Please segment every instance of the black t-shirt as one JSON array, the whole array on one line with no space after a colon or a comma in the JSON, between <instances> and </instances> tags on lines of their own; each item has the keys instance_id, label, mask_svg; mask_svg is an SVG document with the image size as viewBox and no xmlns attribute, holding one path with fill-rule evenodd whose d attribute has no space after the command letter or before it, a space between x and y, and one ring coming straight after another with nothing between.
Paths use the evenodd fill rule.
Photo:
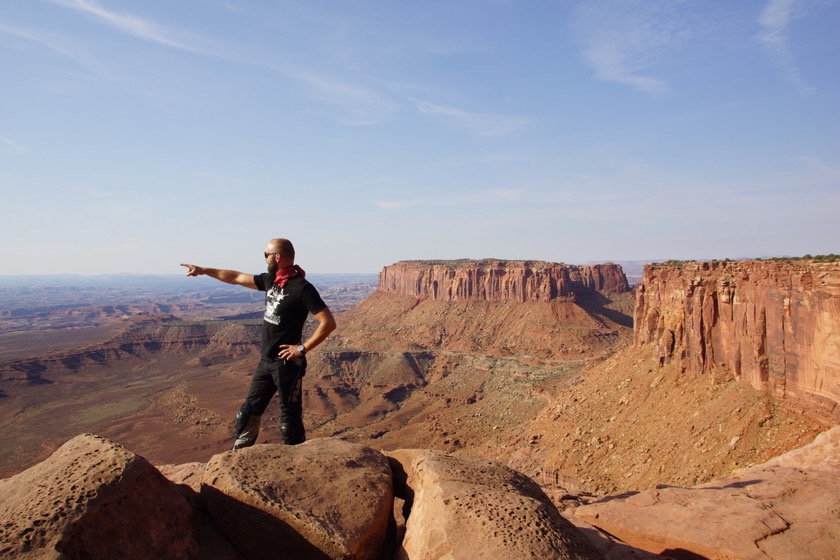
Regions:
<instances>
[{"instance_id":1,"label":"black t-shirt","mask_svg":"<svg viewBox=\"0 0 840 560\"><path fill-rule=\"evenodd\" d=\"M254 281L258 289L266 292L261 354L264 358L277 359L280 344L299 344L302 340L302 332L308 313L316 314L327 307L315 287L301 276L294 276L287 281L282 289L273 283L276 274L267 272L254 276Z\"/></svg>"}]
</instances>

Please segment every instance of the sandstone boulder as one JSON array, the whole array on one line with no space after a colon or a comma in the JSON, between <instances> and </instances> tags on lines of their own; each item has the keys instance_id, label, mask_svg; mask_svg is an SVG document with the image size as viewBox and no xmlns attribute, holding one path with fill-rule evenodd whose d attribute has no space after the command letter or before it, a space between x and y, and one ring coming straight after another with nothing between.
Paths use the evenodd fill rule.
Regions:
<instances>
[{"instance_id":1,"label":"sandstone boulder","mask_svg":"<svg viewBox=\"0 0 840 560\"><path fill-rule=\"evenodd\" d=\"M764 464L735 471L731 474L692 488L658 487L627 497L609 498L574 510L574 515L633 546L672 557L687 558L699 557L732 559L793 560L837 559L840 549L840 425L818 436L812 444L773 459Z\"/></svg>"},{"instance_id":2,"label":"sandstone boulder","mask_svg":"<svg viewBox=\"0 0 840 560\"><path fill-rule=\"evenodd\" d=\"M314 558L377 559L383 556L392 524L393 487L391 470L387 457L366 447L332 438L309 440L298 446L260 445L214 456L206 467L200 494L215 521L235 547L248 559L264 558L267 550L280 557L299 559Z\"/></svg>"},{"instance_id":3,"label":"sandstone boulder","mask_svg":"<svg viewBox=\"0 0 840 560\"><path fill-rule=\"evenodd\" d=\"M95 435L85 434L71 439L46 460L8 479L0 480L0 557L5 559L48 558L77 559L113 558L144 560L150 558L186 559L194 556L196 546L190 527L191 507L163 475L144 459L121 446Z\"/></svg>"},{"instance_id":4,"label":"sandstone boulder","mask_svg":"<svg viewBox=\"0 0 840 560\"><path fill-rule=\"evenodd\" d=\"M198 547L196 556L197 560L243 560L242 556L225 536L208 512L199 494L201 483L206 467L205 463L192 462L178 465L161 465L157 467L160 472L170 480L193 508L192 530Z\"/></svg>"},{"instance_id":5,"label":"sandstone boulder","mask_svg":"<svg viewBox=\"0 0 840 560\"><path fill-rule=\"evenodd\" d=\"M157 466L158 470L168 479L177 485L191 490L196 493L200 492L201 483L206 467L206 463L193 462L177 465L170 464ZM187 494L186 490L181 492Z\"/></svg>"},{"instance_id":6,"label":"sandstone boulder","mask_svg":"<svg viewBox=\"0 0 840 560\"><path fill-rule=\"evenodd\" d=\"M387 453L395 463L397 494L405 498L410 512L407 519L405 536L398 557L406 560L465 559L521 560L525 558L580 559L603 558L591 542L564 518L536 484L525 476L499 464L487 461L458 458L438 452L421 450L399 450Z\"/></svg>"}]
</instances>

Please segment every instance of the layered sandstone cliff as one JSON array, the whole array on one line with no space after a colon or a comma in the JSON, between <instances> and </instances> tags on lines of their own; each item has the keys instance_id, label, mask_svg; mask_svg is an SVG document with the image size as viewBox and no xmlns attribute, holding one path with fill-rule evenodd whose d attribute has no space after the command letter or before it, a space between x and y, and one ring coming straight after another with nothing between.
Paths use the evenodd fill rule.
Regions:
<instances>
[{"instance_id":1,"label":"layered sandstone cliff","mask_svg":"<svg viewBox=\"0 0 840 560\"><path fill-rule=\"evenodd\" d=\"M573 299L597 292L620 294L630 290L628 282L620 266L612 263L580 266L538 261L466 260L450 261L404 261L385 267L379 274L378 291L449 301L459 300L490 301L548 301L564 298Z\"/></svg>"},{"instance_id":2,"label":"layered sandstone cliff","mask_svg":"<svg viewBox=\"0 0 840 560\"><path fill-rule=\"evenodd\" d=\"M646 266L643 281L638 290L634 316L636 346L655 344L661 364L677 359L684 370L694 373L707 373L717 366L729 366L735 375L757 388L767 388L780 400L801 408L812 417L840 423L840 269L840 262L820 262L811 258L779 261L718 261Z\"/></svg>"}]
</instances>

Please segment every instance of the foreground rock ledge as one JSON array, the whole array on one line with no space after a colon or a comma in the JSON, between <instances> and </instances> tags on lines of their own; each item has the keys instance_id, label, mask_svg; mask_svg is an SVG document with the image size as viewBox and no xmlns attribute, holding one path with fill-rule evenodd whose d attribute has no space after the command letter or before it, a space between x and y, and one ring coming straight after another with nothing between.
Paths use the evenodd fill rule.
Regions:
<instances>
[{"instance_id":1,"label":"foreground rock ledge","mask_svg":"<svg viewBox=\"0 0 840 560\"><path fill-rule=\"evenodd\" d=\"M761 465L738 470L729 475L692 488L658 487L624 498L610 498L574 510L574 515L633 546L664 555L682 558L719 558L731 560L816 560L840 559L840 425L819 435L813 443L773 459Z\"/></svg>"},{"instance_id":2,"label":"foreground rock ledge","mask_svg":"<svg viewBox=\"0 0 840 560\"><path fill-rule=\"evenodd\" d=\"M216 455L208 465L197 463L163 468L180 484L174 484L141 457L102 437L86 434L70 440L45 461L0 483L0 556L4 559L168 559L237 560L278 555L287 558L333 558L472 559L603 559L581 532L565 520L531 479L498 464L422 450L398 450L385 456L366 447L326 437L295 447L261 445L241 452ZM630 545L677 558L811 560L837 558L840 543L840 425L818 436L813 443L767 462L693 488L658 487L632 496L607 498L574 511L576 522L587 522ZM402 547L394 551L393 494L405 499L407 517ZM622 556L609 552L608 558L639 558L637 549Z\"/></svg>"},{"instance_id":3,"label":"foreground rock ledge","mask_svg":"<svg viewBox=\"0 0 840 560\"><path fill-rule=\"evenodd\" d=\"M522 560L528 558L566 560L601 559L602 555L570 522L564 519L535 482L521 474L494 462L453 457L440 452L421 450L398 450L387 454L394 460L397 473L397 495L402 494L410 508L403 545L397 557L403 560L464 559Z\"/></svg>"},{"instance_id":4,"label":"foreground rock ledge","mask_svg":"<svg viewBox=\"0 0 840 560\"><path fill-rule=\"evenodd\" d=\"M192 510L170 481L145 460L119 445L94 435L83 434L67 442L45 461L15 476L0 481L0 558L75 559L120 558L126 560L146 560L150 558L185 559L195 557L196 546L190 523Z\"/></svg>"},{"instance_id":5,"label":"foreground rock ledge","mask_svg":"<svg viewBox=\"0 0 840 560\"><path fill-rule=\"evenodd\" d=\"M265 558L266 551L274 551L286 558L349 558L366 560L382 558L386 550L389 524L392 520L393 494L392 474L387 457L366 447L336 439L315 439L297 446L262 445L214 456L204 472L201 495L213 518L236 548L249 559Z\"/></svg>"},{"instance_id":6,"label":"foreground rock ledge","mask_svg":"<svg viewBox=\"0 0 840 560\"><path fill-rule=\"evenodd\" d=\"M490 558L501 559L544 558L582 560L603 558L577 529L564 520L535 483L520 473L490 462L456 458L440 453L413 450L393 452L393 459L366 447L331 438L316 439L298 446L262 445L213 457L207 465L196 463L160 467L170 479L141 457L101 437L85 434L69 441L44 462L0 483L0 555L4 560L27 559L97 560L107 558L233 560L273 557L301 560L309 558L364 559ZM399 550L394 507L394 488L415 507L408 513L406 546Z\"/></svg>"}]
</instances>

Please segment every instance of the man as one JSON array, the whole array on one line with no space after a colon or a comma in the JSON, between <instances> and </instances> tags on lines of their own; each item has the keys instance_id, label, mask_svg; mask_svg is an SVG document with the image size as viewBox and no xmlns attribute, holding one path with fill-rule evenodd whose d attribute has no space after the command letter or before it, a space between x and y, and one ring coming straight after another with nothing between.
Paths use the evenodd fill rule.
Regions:
<instances>
[{"instance_id":1,"label":"man","mask_svg":"<svg viewBox=\"0 0 840 560\"><path fill-rule=\"evenodd\" d=\"M305 355L325 340L336 327L335 319L314 286L305 279L305 271L295 264L295 252L292 244L288 239L277 238L269 241L264 252L268 271L257 276L231 270L209 268L188 264L181 264L188 269L187 276L207 275L220 281L266 292L261 351L261 359L253 375L247 396L236 416L234 450L253 445L259 433L261 417L275 392L279 393L281 417L280 422L284 442L289 445L299 444L306 440L302 416L302 381L306 368ZM307 341L302 341L303 329L308 313L312 313L319 323Z\"/></svg>"}]
</instances>

